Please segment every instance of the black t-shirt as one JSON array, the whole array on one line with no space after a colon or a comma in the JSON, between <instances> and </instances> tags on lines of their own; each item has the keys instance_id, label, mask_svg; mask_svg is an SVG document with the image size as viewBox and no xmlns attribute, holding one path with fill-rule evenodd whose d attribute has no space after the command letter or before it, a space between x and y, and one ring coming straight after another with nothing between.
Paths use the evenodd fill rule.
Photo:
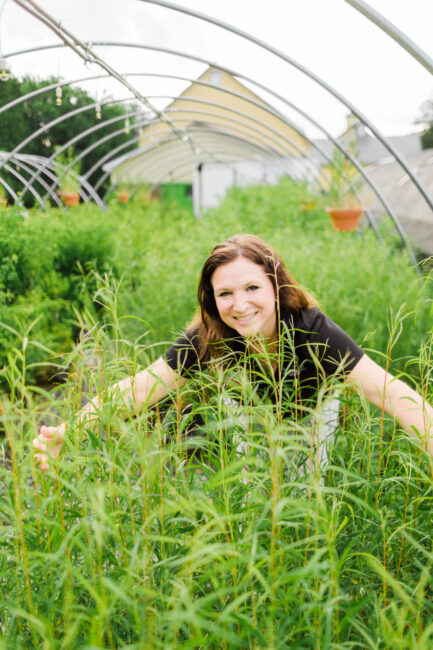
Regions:
<instances>
[{"instance_id":1,"label":"black t-shirt","mask_svg":"<svg viewBox=\"0 0 433 650\"><path fill-rule=\"evenodd\" d=\"M292 394L291 399L299 403L308 402L315 398L318 390L329 377L350 372L365 353L348 334L317 308L307 308L297 312L291 311L281 316L281 359L274 373L278 383L282 382L286 396ZM198 328L191 328L172 345L165 353L166 360L171 369L181 375L190 377L204 365L199 358L199 341ZM237 361L241 362L245 358L246 346L244 339L235 332L233 338L226 342L228 362ZM266 382L263 382L263 369L259 359L254 360L253 354L253 362L250 368L252 381L256 384L260 393L267 394L272 398L272 391L266 390Z\"/></svg>"}]
</instances>

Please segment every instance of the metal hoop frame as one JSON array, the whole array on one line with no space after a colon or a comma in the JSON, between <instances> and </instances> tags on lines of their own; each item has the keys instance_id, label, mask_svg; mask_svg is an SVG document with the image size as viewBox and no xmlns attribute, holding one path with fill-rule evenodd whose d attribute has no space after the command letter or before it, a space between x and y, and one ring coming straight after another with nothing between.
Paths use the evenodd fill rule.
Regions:
<instances>
[{"instance_id":1,"label":"metal hoop frame","mask_svg":"<svg viewBox=\"0 0 433 650\"><path fill-rule=\"evenodd\" d=\"M370 186L373 191L378 197L384 208L391 218L399 235L409 251L412 261L417 261L402 227L394 211L381 193L378 187L374 184L366 171L352 155L318 122L307 113L293 103L271 89L244 75L240 74L233 70L219 65L204 58L184 53L176 50L139 44L121 43L110 41L92 42L94 46L105 46L110 47L117 46L142 49L165 53L177 56L205 64L216 68L236 77L241 80L251 83L260 89L268 93L295 111L319 130L329 140L333 143L334 147L338 148L359 172ZM40 50L53 49L66 46L63 44L57 44L23 50L5 55L9 57ZM416 186L417 184L416 179L414 175L406 165L402 165ZM396 152L396 158L398 162L402 163L401 156ZM385 140L382 135L379 139L385 144ZM324 158L329 160L329 156L325 156L323 151ZM361 122L363 118L359 118Z\"/></svg>"},{"instance_id":2,"label":"metal hoop frame","mask_svg":"<svg viewBox=\"0 0 433 650\"><path fill-rule=\"evenodd\" d=\"M392 145L388 142L368 119L347 99L323 80L302 65L279 50L236 27L204 14L165 0L139 0L144 2L155 5L196 18L228 31L264 49L297 69L319 85L350 110L371 132L393 156L408 175L433 212L433 202L426 189ZM401 45L429 71L433 73L433 63L427 55L394 26L362 0L346 0L346 2L362 13ZM396 227L405 244L410 248L401 225L390 207L355 159L322 127L316 123L320 129L336 147L340 149L348 159L358 170L376 193L393 220ZM274 92L255 81L215 64L211 64L218 68L236 76L237 78L246 80L265 90L289 105L313 123L312 119L289 102ZM194 60L200 60L210 64L202 59L162 48L147 48L157 51L165 51ZM171 126L175 135L180 136L175 126L165 118L164 111L156 111L157 116ZM5 58L33 50L40 50L59 46L46 46L5 55ZM115 78L119 78L118 74L98 58L94 60L115 75ZM133 87L126 83L122 74L120 80L131 89L137 98L137 93ZM102 42L95 45L122 45L117 43ZM27 139L18 145L18 151L29 141ZM11 108L12 103L2 109ZM131 44L122 44L129 47L135 46ZM230 123L237 122L232 117ZM145 98L146 105L151 105ZM8 163L7 158L2 165ZM26 189L31 187L26 183ZM16 147L13 153L18 152ZM40 129L34 135L40 133ZM39 172L33 175L38 176Z\"/></svg>"}]
</instances>

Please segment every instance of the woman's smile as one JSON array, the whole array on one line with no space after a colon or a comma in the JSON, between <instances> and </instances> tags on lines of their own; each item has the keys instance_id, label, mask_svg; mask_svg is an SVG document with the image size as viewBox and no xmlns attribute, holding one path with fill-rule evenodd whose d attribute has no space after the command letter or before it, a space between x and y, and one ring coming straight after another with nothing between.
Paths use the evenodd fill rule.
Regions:
<instances>
[{"instance_id":1,"label":"woman's smile","mask_svg":"<svg viewBox=\"0 0 433 650\"><path fill-rule=\"evenodd\" d=\"M242 323L243 322L248 322L253 318L256 316L257 312L254 313L246 316L239 317L241 316L235 316L235 319Z\"/></svg>"}]
</instances>

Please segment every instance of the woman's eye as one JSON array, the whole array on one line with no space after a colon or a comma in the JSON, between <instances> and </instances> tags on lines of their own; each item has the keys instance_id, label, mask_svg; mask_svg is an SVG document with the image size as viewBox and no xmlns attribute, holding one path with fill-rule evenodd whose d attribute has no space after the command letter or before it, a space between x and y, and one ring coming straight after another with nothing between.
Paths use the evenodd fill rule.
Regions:
<instances>
[{"instance_id":1,"label":"woman's eye","mask_svg":"<svg viewBox=\"0 0 433 650\"><path fill-rule=\"evenodd\" d=\"M221 293L220 292L219 297L225 297L231 294L229 293L231 292L226 291Z\"/></svg>"},{"instance_id":2,"label":"woman's eye","mask_svg":"<svg viewBox=\"0 0 433 650\"><path fill-rule=\"evenodd\" d=\"M259 287L255 285L250 285L247 289L247 291L254 291L258 289Z\"/></svg>"}]
</instances>

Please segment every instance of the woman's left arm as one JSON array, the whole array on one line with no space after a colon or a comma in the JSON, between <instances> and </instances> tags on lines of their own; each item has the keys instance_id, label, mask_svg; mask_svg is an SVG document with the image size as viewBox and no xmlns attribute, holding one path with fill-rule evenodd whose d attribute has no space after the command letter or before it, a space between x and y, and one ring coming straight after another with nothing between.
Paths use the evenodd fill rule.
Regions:
<instances>
[{"instance_id":1,"label":"woman's left arm","mask_svg":"<svg viewBox=\"0 0 433 650\"><path fill-rule=\"evenodd\" d=\"M403 428L411 434L424 440L426 449L433 457L433 408L414 390L402 381L392 376L365 354L364 354L347 377L348 384L354 388L358 388L370 403L383 410L388 414L397 418Z\"/></svg>"}]
</instances>

